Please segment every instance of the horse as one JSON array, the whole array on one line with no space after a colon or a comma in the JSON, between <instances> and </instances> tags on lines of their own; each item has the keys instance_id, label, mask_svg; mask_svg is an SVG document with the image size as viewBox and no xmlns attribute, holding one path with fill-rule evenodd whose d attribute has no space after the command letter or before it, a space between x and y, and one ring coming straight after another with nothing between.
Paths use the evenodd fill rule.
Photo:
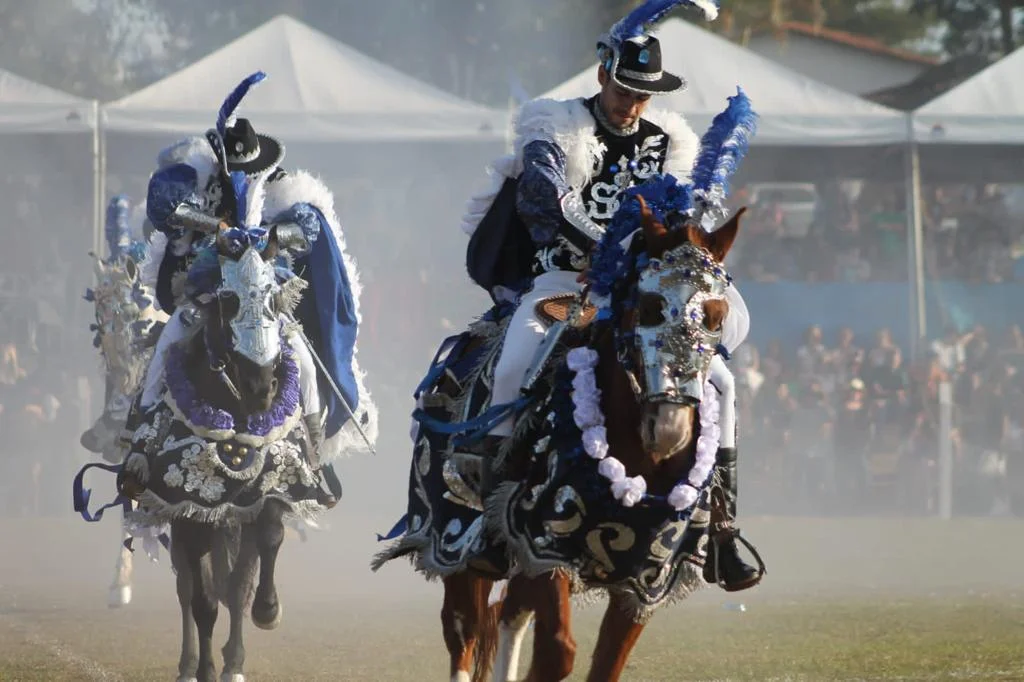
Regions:
<instances>
[{"instance_id":1,"label":"horse","mask_svg":"<svg viewBox=\"0 0 1024 682\"><path fill-rule=\"evenodd\" d=\"M211 645L219 604L227 606L230 617L230 636L223 648L224 666L221 680L244 681L243 622L247 609L255 626L271 631L281 623L282 609L275 582L276 559L285 535L285 519L295 516L310 521L326 509L317 500L317 482L310 466L310 435L303 424L297 365L289 345L295 331L287 323L304 284L297 276L280 285L274 276L278 247L276 231L271 228L265 249L247 243L241 251L219 235L216 245L221 277L215 293L198 293L191 335L169 348L166 373L167 389L161 402L144 415L132 443L119 483L121 493L139 499L139 510L130 516L145 524L171 524L171 558L176 577L183 632L178 681L212 682L217 675Z\"/></svg>"},{"instance_id":2,"label":"horse","mask_svg":"<svg viewBox=\"0 0 1024 682\"><path fill-rule=\"evenodd\" d=\"M140 269L135 259L139 254L137 248L135 254L124 252L104 260L94 254L95 286L87 292L86 298L95 304L94 344L100 351L105 376L104 412L80 438L80 444L86 449L115 464L120 462L124 452L119 442L132 398L140 388L147 364L152 354L152 341L168 316L155 308L153 294L141 280ZM133 555L130 542L137 536L151 537L151 533L132 528L127 524L122 507L121 522L122 530L113 580L109 589L108 606L118 608L129 604L132 596Z\"/></svg>"},{"instance_id":3,"label":"horse","mask_svg":"<svg viewBox=\"0 0 1024 682\"><path fill-rule=\"evenodd\" d=\"M637 304L613 325L592 323L596 310L584 309L576 319L574 333L597 352L594 373L605 421L607 457L624 466L619 482L644 478L647 496L661 504L638 504L625 512L646 517L630 526L617 520L623 507L604 492L587 493L596 472L589 468L584 481L565 467L552 445L561 437L553 414L564 409L575 384L551 380L548 399L519 419L512 446L504 452L479 453L449 437L456 429L442 426L445 419L493 423L504 415L487 415L484 385L500 344L501 324L486 316L469 338L446 342L419 390L414 458L410 479L410 507L407 536L374 559L374 571L390 559L408 555L422 573L443 579L444 595L441 617L452 681L483 682L492 668L498 681L516 680L519 650L530 621L536 616L533 659L527 680L565 679L574 668L575 646L571 630L570 596L589 589L606 590L610 596L588 680L617 680L648 619L659 604L684 598L704 584L701 574L712 513L722 496L711 494L710 466L705 460L686 515L666 506L681 481L698 468L698 447L704 422L700 389L681 400L663 385L680 364L696 370L685 375L708 395L702 380L729 308L722 294L728 282L722 263L736 237L743 208L713 234L691 224L669 232L638 194L643 240L650 265L632 269L625 285ZM622 340L635 337L662 344L650 333L656 325L680 319L681 310L689 318L666 343L676 357L656 352L653 360ZM571 320L571 303L549 299L538 306L549 322ZM615 562L636 551L637 576L621 572ZM565 373L573 352L568 353L551 374ZM565 442L581 443L579 429ZM547 516L529 517L548 504ZM494 593L511 574L503 595Z\"/></svg>"},{"instance_id":4,"label":"horse","mask_svg":"<svg viewBox=\"0 0 1024 682\"><path fill-rule=\"evenodd\" d=\"M661 401L657 389L644 383L653 376L648 372L633 375L620 363L613 330L606 329L593 340L598 355L597 384L601 385L609 455L621 460L628 475L643 476L650 494L666 497L694 465L702 425L697 402L678 403ZM570 596L574 588L573 580L589 581L561 568L535 574L518 573L508 584L499 619L495 680L516 680L519 648L532 614L536 617L533 658L526 680L564 679L573 671L576 647L571 628ZM628 588L609 588L609 597L587 679L591 682L618 681L651 613L638 608ZM663 264L688 253L707 259L705 271L725 273L721 265L734 242L744 209L740 209L718 230L709 234L693 224L672 233L656 220L639 195L647 255L653 263ZM634 313L624 315L619 331L625 334L664 323L674 296L648 290L641 293ZM703 327L710 332L720 332L729 307L724 299L710 297L697 302ZM677 299L688 304L699 290L677 282L669 284L688 291ZM691 575L689 593L702 579ZM713 520L717 497L710 488ZM699 523L696 512L690 523Z\"/></svg>"}]
</instances>

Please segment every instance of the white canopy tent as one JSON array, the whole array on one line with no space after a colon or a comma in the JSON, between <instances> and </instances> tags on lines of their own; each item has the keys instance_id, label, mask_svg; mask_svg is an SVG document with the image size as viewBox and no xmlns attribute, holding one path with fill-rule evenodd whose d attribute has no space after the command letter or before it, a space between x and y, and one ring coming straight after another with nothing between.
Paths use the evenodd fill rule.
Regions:
<instances>
[{"instance_id":1,"label":"white canopy tent","mask_svg":"<svg viewBox=\"0 0 1024 682\"><path fill-rule=\"evenodd\" d=\"M51 221L46 232L58 240L54 247L63 265L41 273L26 265L4 273L4 298L13 297L13 302L22 307L21 314L5 310L7 324L21 324L28 317L30 324L62 329L60 345L69 349L84 347L84 309L78 304L79 296L67 296L67 288L85 287L92 270L84 253L102 242L103 201L100 193L98 165L100 140L97 129L98 105L96 101L75 96L0 69L0 152L9 163L9 173L44 179L45 191L32 190L30 181L24 185L29 202L38 205L38 213ZM12 224L6 229L22 229L26 226ZM81 211L92 202L92 213Z\"/></svg>"},{"instance_id":2,"label":"white canopy tent","mask_svg":"<svg viewBox=\"0 0 1024 682\"><path fill-rule=\"evenodd\" d=\"M23 135L91 135L94 179L93 185L94 233L102 236L102 200L99 183L99 154L100 142L97 128L98 104L95 100L84 99L21 77L0 68L0 134ZM96 247L95 236L92 248Z\"/></svg>"},{"instance_id":3,"label":"white canopy tent","mask_svg":"<svg viewBox=\"0 0 1024 682\"><path fill-rule=\"evenodd\" d=\"M656 33L662 45L664 69L683 77L688 83L687 89L659 98L658 105L685 114L696 130L705 130L715 115L726 107L726 98L736 93L737 85L744 89L761 118L753 145L795 147L828 147L903 144L908 138L906 115L810 79L682 19L673 18L666 21ZM544 95L555 98L589 97L597 91L597 62L592 66Z\"/></svg>"},{"instance_id":4,"label":"white canopy tent","mask_svg":"<svg viewBox=\"0 0 1024 682\"><path fill-rule=\"evenodd\" d=\"M1024 46L959 85L931 101L914 112L916 141L922 144L1024 145Z\"/></svg>"},{"instance_id":5,"label":"white canopy tent","mask_svg":"<svg viewBox=\"0 0 1024 682\"><path fill-rule=\"evenodd\" d=\"M280 15L195 63L139 91L102 107L104 130L143 133L196 134L211 128L223 98L247 75L261 69L270 77L250 92L239 109L258 122L260 130L288 141L348 141L458 139L504 139L507 114L465 101L390 68L287 15Z\"/></svg>"},{"instance_id":6,"label":"white canopy tent","mask_svg":"<svg viewBox=\"0 0 1024 682\"><path fill-rule=\"evenodd\" d=\"M85 133L95 130L97 102L80 98L23 78L0 69L0 133Z\"/></svg>"}]
</instances>

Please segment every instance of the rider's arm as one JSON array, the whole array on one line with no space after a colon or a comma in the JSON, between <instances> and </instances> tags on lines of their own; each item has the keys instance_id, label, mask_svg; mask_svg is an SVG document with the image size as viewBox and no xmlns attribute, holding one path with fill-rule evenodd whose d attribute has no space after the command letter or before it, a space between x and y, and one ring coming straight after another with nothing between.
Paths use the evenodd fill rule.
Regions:
<instances>
[{"instance_id":1,"label":"rider's arm","mask_svg":"<svg viewBox=\"0 0 1024 682\"><path fill-rule=\"evenodd\" d=\"M292 253L295 257L301 257L309 253L313 244L317 239L322 229L329 229L324 216L320 209L309 203L297 203L275 217L272 222L278 226L278 238L282 246Z\"/></svg>"},{"instance_id":2,"label":"rider's arm","mask_svg":"<svg viewBox=\"0 0 1024 682\"><path fill-rule=\"evenodd\" d=\"M175 164L159 170L153 174L149 182L146 207L147 215L154 228L172 237L180 236L182 231L175 221L175 213L181 208L200 211L202 207L198 185L198 175L196 169L186 164Z\"/></svg>"},{"instance_id":3,"label":"rider's arm","mask_svg":"<svg viewBox=\"0 0 1024 682\"><path fill-rule=\"evenodd\" d=\"M557 235L562 235L571 243L584 252L589 251L593 243L600 239L603 230L586 216L579 193L571 188L566 178L566 159L564 151L555 143L547 140L534 140L525 146L523 153L524 170L519 179L517 195L517 210L530 231L533 241L539 245L547 245L553 242Z\"/></svg>"}]
</instances>

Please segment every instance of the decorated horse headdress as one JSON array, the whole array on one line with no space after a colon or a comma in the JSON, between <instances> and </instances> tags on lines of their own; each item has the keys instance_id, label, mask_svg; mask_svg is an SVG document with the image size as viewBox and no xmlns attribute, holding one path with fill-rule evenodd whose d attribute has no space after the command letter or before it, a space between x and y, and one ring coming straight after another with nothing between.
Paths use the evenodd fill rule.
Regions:
<instances>
[{"instance_id":1,"label":"decorated horse headdress","mask_svg":"<svg viewBox=\"0 0 1024 682\"><path fill-rule=\"evenodd\" d=\"M646 0L614 25L598 42L598 52L601 63L614 82L631 91L649 94L662 94L685 88L685 80L663 70L660 42L648 32L672 10L680 6L691 6L702 10L708 20L714 20L718 13L718 0Z\"/></svg>"},{"instance_id":2,"label":"decorated horse headdress","mask_svg":"<svg viewBox=\"0 0 1024 682\"><path fill-rule=\"evenodd\" d=\"M86 290L85 299L95 305L95 322L90 326L94 334L93 345L100 349L109 374L116 376L116 382L121 390L128 391L136 384L144 362L141 347L153 322L152 297L140 280L138 264L146 257L147 245L143 239L133 239L130 223L130 201L125 195L111 197L106 214L105 235L110 255L105 259L93 253L95 285Z\"/></svg>"},{"instance_id":3,"label":"decorated horse headdress","mask_svg":"<svg viewBox=\"0 0 1024 682\"><path fill-rule=\"evenodd\" d=\"M658 176L628 191L593 257L588 279L594 299L604 305L601 316L615 318L636 305L638 298L651 297L660 303L660 321L637 328L632 343L643 364L645 398L672 402L699 401L711 360L722 348L722 329L711 330L705 325L704 312L707 301L723 300L731 280L719 258L704 248L688 240L654 258L628 245L639 225L655 222L685 230L726 217L725 199L729 180L746 152L750 138L756 127L756 117L745 94L740 89L703 137L690 184L681 184L671 175Z\"/></svg>"}]
</instances>

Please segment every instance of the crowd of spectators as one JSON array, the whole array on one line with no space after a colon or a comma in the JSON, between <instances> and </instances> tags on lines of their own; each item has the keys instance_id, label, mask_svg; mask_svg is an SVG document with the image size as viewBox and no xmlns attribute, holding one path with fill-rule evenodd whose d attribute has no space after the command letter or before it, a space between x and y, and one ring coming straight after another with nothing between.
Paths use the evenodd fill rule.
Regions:
<instances>
[{"instance_id":1,"label":"crowd of spectators","mask_svg":"<svg viewBox=\"0 0 1024 682\"><path fill-rule=\"evenodd\" d=\"M954 514L1024 514L1024 482L1020 466L1024 463L1024 336L1017 325L995 336L980 325L964 333L952 327L930 344L918 362L910 363L887 329L878 330L873 339L857 339L849 329L840 329L834 339L826 339L819 327L809 327L801 345L788 355L779 343L769 343L762 352L751 343L739 348L732 362L739 386L745 503L762 513L851 514L893 513L934 514L937 510L938 461L941 445L940 386L947 382L951 388L949 444L953 459Z\"/></svg>"},{"instance_id":2,"label":"crowd of spectators","mask_svg":"<svg viewBox=\"0 0 1024 682\"><path fill-rule=\"evenodd\" d=\"M821 186L807 206L787 205L755 198L744 224L744 239L738 244L733 273L740 279L762 281L834 281L838 282L907 281L907 230L905 195L902 186L864 186L856 197L837 187ZM926 277L936 279L995 283L1024 279L1024 249L1024 214L1014 208L1004 189L997 185L975 186L927 186L923 193L921 214ZM814 211L808 230L793 230L801 212ZM741 190L732 199L737 206L746 204L749 194Z\"/></svg>"},{"instance_id":3,"label":"crowd of spectators","mask_svg":"<svg viewBox=\"0 0 1024 682\"><path fill-rule=\"evenodd\" d=\"M0 346L0 492L0 517L60 515L70 512L70 482L75 470L88 456L77 447L80 416L78 387L70 372L61 370L52 354L47 353L47 340L32 338L9 340Z\"/></svg>"}]
</instances>

